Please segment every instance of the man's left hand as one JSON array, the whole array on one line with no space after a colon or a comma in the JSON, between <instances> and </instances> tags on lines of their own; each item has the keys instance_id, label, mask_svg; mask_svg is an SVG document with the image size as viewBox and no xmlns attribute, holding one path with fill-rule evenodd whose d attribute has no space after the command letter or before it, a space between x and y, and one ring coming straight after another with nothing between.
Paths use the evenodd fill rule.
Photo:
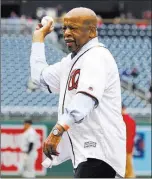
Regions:
<instances>
[{"instance_id":1,"label":"man's left hand","mask_svg":"<svg viewBox=\"0 0 152 179\"><path fill-rule=\"evenodd\" d=\"M65 130L64 129L61 125L57 124L55 126L45 141L43 145L43 151L46 156L52 160L52 158L53 160L52 155L58 156L59 154L56 150L59 143L61 139L62 135Z\"/></svg>"}]
</instances>

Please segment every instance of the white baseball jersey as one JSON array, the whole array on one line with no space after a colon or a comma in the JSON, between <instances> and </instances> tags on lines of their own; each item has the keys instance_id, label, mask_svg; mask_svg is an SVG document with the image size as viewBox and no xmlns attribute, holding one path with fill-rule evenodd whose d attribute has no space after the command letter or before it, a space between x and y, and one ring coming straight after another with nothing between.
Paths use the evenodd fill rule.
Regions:
<instances>
[{"instance_id":1,"label":"white baseball jersey","mask_svg":"<svg viewBox=\"0 0 152 179\"><path fill-rule=\"evenodd\" d=\"M19 169L21 173L22 176L25 177L35 177L35 164L37 156L37 148L40 142L39 140L39 136L38 135L33 127L29 127L24 133L23 135L22 142L22 150L23 152L27 152L29 148L29 144L32 143L33 143L33 147L29 154L23 155L23 163L20 163L19 165Z\"/></svg>"},{"instance_id":2,"label":"white baseball jersey","mask_svg":"<svg viewBox=\"0 0 152 179\"><path fill-rule=\"evenodd\" d=\"M87 158L95 158L100 159L112 166L119 175L124 176L125 172L126 158L126 129L121 113L121 95L119 73L114 59L109 51L103 45L99 43L97 38L94 38L84 45L74 58L72 60L70 54L59 62L53 65L48 66L45 58L44 43L35 43L32 45L31 62L31 76L34 82L38 84L42 82L47 84L52 92L60 93L59 102L58 118L60 124L62 123L61 119L65 109L77 93L83 93L93 97L98 101L96 108L89 113L80 123L74 123L67 132L64 133L63 139L67 138L68 143L66 147L70 146L69 153L71 160L75 169L81 161L82 162L87 160ZM63 148L59 152L63 153ZM64 142L62 139L61 146Z\"/></svg>"},{"instance_id":3,"label":"white baseball jersey","mask_svg":"<svg viewBox=\"0 0 152 179\"><path fill-rule=\"evenodd\" d=\"M23 142L22 145L22 150L25 152L27 152L29 148L29 144L32 143L33 143L33 147L30 153L33 153L37 151L38 137L38 135L33 127L30 127L24 132L22 142Z\"/></svg>"}]
</instances>

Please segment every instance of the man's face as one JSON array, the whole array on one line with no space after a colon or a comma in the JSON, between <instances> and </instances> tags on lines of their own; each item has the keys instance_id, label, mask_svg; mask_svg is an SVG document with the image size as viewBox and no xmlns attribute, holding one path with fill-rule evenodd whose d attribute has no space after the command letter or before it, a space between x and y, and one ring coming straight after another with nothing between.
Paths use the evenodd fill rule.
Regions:
<instances>
[{"instance_id":1,"label":"man's face","mask_svg":"<svg viewBox=\"0 0 152 179\"><path fill-rule=\"evenodd\" d=\"M78 52L84 44L88 42L90 39L90 33L89 29L86 24L85 26L82 19L77 17L65 17L64 20L63 29L63 33L66 44L68 48L71 52Z\"/></svg>"},{"instance_id":2,"label":"man's face","mask_svg":"<svg viewBox=\"0 0 152 179\"><path fill-rule=\"evenodd\" d=\"M30 126L30 124L28 123L24 123L24 126L23 127L25 132Z\"/></svg>"}]
</instances>

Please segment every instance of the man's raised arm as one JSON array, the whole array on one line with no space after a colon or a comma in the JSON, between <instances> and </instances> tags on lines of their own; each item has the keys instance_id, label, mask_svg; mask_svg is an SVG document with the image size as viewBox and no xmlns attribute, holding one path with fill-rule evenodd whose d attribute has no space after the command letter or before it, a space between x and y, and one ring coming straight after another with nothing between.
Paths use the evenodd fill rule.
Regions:
<instances>
[{"instance_id":1,"label":"man's raised arm","mask_svg":"<svg viewBox=\"0 0 152 179\"><path fill-rule=\"evenodd\" d=\"M52 25L52 21L48 21L48 24L42 27L41 23L40 25L39 23L37 27L33 34L32 46L31 53L30 61L31 73L31 78L34 83L42 87L45 87L49 89L50 91L55 92L59 92L59 88L60 68L60 62L57 63L49 66L46 61L45 53L45 49L44 40L46 35L50 33L53 29L54 28L50 29Z\"/></svg>"}]
</instances>

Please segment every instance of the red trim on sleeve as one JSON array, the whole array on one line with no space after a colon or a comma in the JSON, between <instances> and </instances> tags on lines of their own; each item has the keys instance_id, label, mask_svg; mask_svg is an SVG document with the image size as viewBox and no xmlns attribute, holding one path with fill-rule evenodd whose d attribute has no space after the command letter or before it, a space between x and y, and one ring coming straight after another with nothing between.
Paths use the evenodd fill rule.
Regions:
<instances>
[{"instance_id":1,"label":"red trim on sleeve","mask_svg":"<svg viewBox=\"0 0 152 179\"><path fill-rule=\"evenodd\" d=\"M66 132L70 127L66 124L62 125L62 126Z\"/></svg>"}]
</instances>

